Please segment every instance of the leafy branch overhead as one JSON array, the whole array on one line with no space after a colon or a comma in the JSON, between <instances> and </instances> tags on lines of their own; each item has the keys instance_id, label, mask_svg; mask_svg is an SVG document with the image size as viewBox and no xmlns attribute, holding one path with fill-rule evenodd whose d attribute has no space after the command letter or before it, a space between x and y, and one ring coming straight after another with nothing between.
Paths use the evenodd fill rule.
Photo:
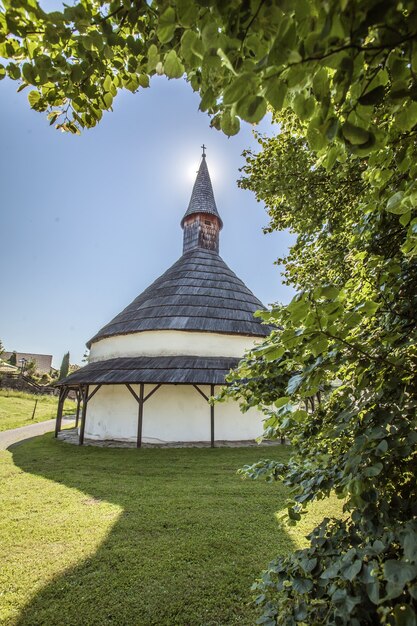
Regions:
<instances>
[{"instance_id":1,"label":"leafy branch overhead","mask_svg":"<svg viewBox=\"0 0 417 626\"><path fill-rule=\"evenodd\" d=\"M309 148L300 125L293 117L280 114L275 117L282 127L279 136L259 139L262 149L258 155L248 153L241 186L252 191L265 203L270 219L269 229L290 228L298 237L284 262L286 281L299 291L288 306L277 306L260 315L278 328L263 343L250 352L230 378L231 386L223 391L223 398L232 397L240 401L243 411L256 406L265 413L265 437L287 437L294 446L294 456L286 466L267 459L243 469L244 477L283 481L292 488L292 499L288 504L289 523L300 521L307 503L326 497L333 491L344 500L345 520L325 520L310 536L310 547L284 559L274 560L253 587L265 624L387 624L416 624L417 546L416 508L417 380L417 259L407 251L408 220L398 220L398 215L386 209L383 193L392 198L403 185L414 185L408 174L396 165L404 145L392 146L394 158L385 167L384 187L377 190L372 175L375 160L350 154L343 163L336 162L330 174Z\"/></svg>"},{"instance_id":2,"label":"leafy branch overhead","mask_svg":"<svg viewBox=\"0 0 417 626\"><path fill-rule=\"evenodd\" d=\"M74 133L98 123L120 89L142 90L154 74L177 78L184 77L201 97L200 108L211 116L211 125L229 135L237 134L242 120L256 125L270 109L282 130L275 138L258 137L261 149L258 155L247 153L241 186L254 192L265 205L271 222L266 230L289 228L298 237L284 262L286 281L298 290L289 306L276 306L261 315L277 329L242 361L222 395L238 399L244 410L258 406L265 414L265 435L288 438L293 445L294 457L284 465L269 459L243 469L243 476L283 481L293 489L287 512L290 523L298 523L308 503L333 491L344 501L345 519L323 521L312 533L308 548L272 562L253 587L261 624L276 625L417 626L417 453L417 8L414 1L344 0L249 0L100 2L88 0L48 14L33 0L4 0L0 16L0 54L6 61L0 73L18 81L20 91L28 87L31 107L46 112L52 125Z\"/></svg>"}]
</instances>

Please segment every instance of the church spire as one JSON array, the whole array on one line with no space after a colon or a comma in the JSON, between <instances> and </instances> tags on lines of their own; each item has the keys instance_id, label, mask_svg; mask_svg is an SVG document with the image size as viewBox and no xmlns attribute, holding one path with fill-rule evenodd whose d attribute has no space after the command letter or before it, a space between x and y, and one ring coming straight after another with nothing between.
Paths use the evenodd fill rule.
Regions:
<instances>
[{"instance_id":1,"label":"church spire","mask_svg":"<svg viewBox=\"0 0 417 626\"><path fill-rule=\"evenodd\" d=\"M189 204L186 212L181 222L181 225L184 231L184 242L183 251L184 253L192 249L200 247L201 248L214 250L215 252L219 252L219 232L223 225L215 203L214 195L209 173L206 162L206 156L205 152L206 148L203 143L202 150L203 148L202 158L192 192Z\"/></svg>"}]
</instances>

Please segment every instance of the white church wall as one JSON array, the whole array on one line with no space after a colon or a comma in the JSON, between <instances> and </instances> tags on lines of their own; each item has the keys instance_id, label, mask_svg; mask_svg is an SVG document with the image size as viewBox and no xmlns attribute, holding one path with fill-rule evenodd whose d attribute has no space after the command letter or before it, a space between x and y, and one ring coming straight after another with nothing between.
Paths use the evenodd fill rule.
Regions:
<instances>
[{"instance_id":1,"label":"white church wall","mask_svg":"<svg viewBox=\"0 0 417 626\"><path fill-rule=\"evenodd\" d=\"M182 441L186 442L195 441L210 441L210 409L208 403L191 385L166 385L158 389L155 393L144 405L143 436L145 441L152 443ZM202 390L209 396L209 387L201 386Z\"/></svg>"},{"instance_id":2,"label":"white church wall","mask_svg":"<svg viewBox=\"0 0 417 626\"><path fill-rule=\"evenodd\" d=\"M263 422L262 420L264 416L254 409L250 409L247 413L242 413L239 408L238 403L231 400L223 403L219 403L215 405L215 439L229 441L246 440L255 439L263 434Z\"/></svg>"},{"instance_id":3,"label":"white church wall","mask_svg":"<svg viewBox=\"0 0 417 626\"><path fill-rule=\"evenodd\" d=\"M258 339L252 336L230 335L220 333L153 330L123 335L117 335L102 339L92 344L89 359L92 362L119 357L148 356L202 356L243 357L245 350L252 348L256 343L262 341L262 337Z\"/></svg>"},{"instance_id":4,"label":"white church wall","mask_svg":"<svg viewBox=\"0 0 417 626\"><path fill-rule=\"evenodd\" d=\"M85 437L93 439L104 440L112 439L132 441L136 441L138 418L138 403L126 387L125 385L103 385L91 399L88 403L85 428ZM138 394L137 386L132 386ZM90 387L89 392L93 392L93 387Z\"/></svg>"},{"instance_id":5,"label":"white church wall","mask_svg":"<svg viewBox=\"0 0 417 626\"><path fill-rule=\"evenodd\" d=\"M210 404L190 385L163 385L144 404L142 437L144 442L154 443L175 442L210 441ZM125 385L105 385L99 389L88 404L86 420L85 437L95 439L113 439L136 442L138 418L138 404ZM262 415L253 410L245 414L241 414L237 402L230 401L215 404L215 440L225 440L230 441L254 439L262 434ZM210 386L199 386L205 394L210 396ZM145 396L153 389L155 385L145 385ZM131 386L139 395L139 385ZM216 386L215 393L220 390Z\"/></svg>"}]
</instances>

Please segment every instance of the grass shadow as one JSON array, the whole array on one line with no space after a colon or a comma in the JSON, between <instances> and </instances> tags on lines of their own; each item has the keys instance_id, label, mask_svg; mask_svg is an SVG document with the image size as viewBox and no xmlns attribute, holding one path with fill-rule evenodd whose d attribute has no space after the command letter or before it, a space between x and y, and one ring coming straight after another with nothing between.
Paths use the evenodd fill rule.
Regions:
<instances>
[{"instance_id":1,"label":"grass shadow","mask_svg":"<svg viewBox=\"0 0 417 626\"><path fill-rule=\"evenodd\" d=\"M274 513L285 506L286 490L281 486L240 480L236 473L236 468L264 457L288 455L286 449L161 449L123 450L77 447L53 440L47 435L11 449L15 466L26 473L15 479L23 480L29 473L37 490L34 517L26 520L42 545L38 561L33 567L44 571L39 590L26 603L12 623L18 626L91 626L109 624L121 625L200 626L240 625L253 624L256 618L253 607L249 605L251 584L270 559L295 547L287 532L277 524ZM22 510L28 510L29 493L21 502ZM66 566L71 550L76 561ZM94 534L102 539L94 546ZM40 522L44 529L35 529Z\"/></svg>"}]
</instances>

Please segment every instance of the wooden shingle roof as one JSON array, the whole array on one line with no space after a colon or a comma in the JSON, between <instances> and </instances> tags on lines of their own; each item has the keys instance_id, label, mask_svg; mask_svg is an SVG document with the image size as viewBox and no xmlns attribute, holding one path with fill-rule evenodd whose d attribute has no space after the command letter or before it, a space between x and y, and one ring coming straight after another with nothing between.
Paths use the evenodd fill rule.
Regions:
<instances>
[{"instance_id":1,"label":"wooden shingle roof","mask_svg":"<svg viewBox=\"0 0 417 626\"><path fill-rule=\"evenodd\" d=\"M181 226L183 226L185 218L196 213L205 213L215 215L219 220L220 224L220 228L222 228L223 224L217 209L210 177L204 154L198 171L187 210L182 219Z\"/></svg>"},{"instance_id":2,"label":"wooden shingle roof","mask_svg":"<svg viewBox=\"0 0 417 626\"><path fill-rule=\"evenodd\" d=\"M238 364L239 359L235 358L188 356L171 356L169 357L126 357L116 358L91 363L73 373L65 379L59 381L56 385L103 384L134 384L138 383L159 384L208 384L223 385L228 372Z\"/></svg>"},{"instance_id":3,"label":"wooden shingle roof","mask_svg":"<svg viewBox=\"0 0 417 626\"><path fill-rule=\"evenodd\" d=\"M268 335L271 329L253 316L254 312L265 307L226 264L216 252L198 247L186 253L120 313L106 325L88 342L87 346L103 338L117 335L156 330L200 331L261 337Z\"/></svg>"}]
</instances>

